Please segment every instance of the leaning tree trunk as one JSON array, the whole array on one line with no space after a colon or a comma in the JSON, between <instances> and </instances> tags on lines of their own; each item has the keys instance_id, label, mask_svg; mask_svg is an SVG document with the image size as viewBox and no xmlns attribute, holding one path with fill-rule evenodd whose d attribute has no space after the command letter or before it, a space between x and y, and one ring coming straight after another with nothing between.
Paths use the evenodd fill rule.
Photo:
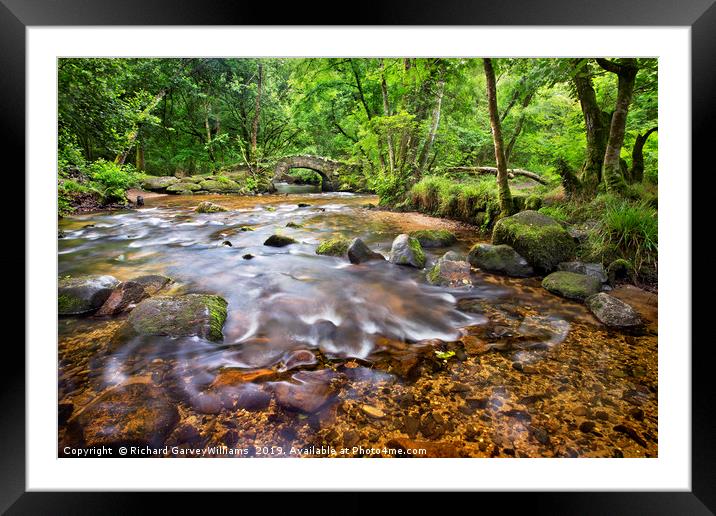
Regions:
<instances>
[{"instance_id":1,"label":"leaning tree trunk","mask_svg":"<svg viewBox=\"0 0 716 516\"><path fill-rule=\"evenodd\" d=\"M634 58L624 58L620 64L604 59L597 59L598 64L606 70L618 75L618 90L615 110L612 116L608 142L604 158L602 174L608 192L623 194L626 187L626 184L620 161L620 155L623 144L629 107L632 99L636 76L638 69Z\"/></svg>"},{"instance_id":2,"label":"leaning tree trunk","mask_svg":"<svg viewBox=\"0 0 716 516\"><path fill-rule=\"evenodd\" d=\"M658 127L653 127L641 136L641 134L637 135L632 152L632 164L629 173L629 177L630 181L635 183L643 181L644 171L644 165L643 148L647 140L652 133L657 131Z\"/></svg>"},{"instance_id":3,"label":"leaning tree trunk","mask_svg":"<svg viewBox=\"0 0 716 516\"><path fill-rule=\"evenodd\" d=\"M505 152L505 159L508 164L511 157L514 146L522 130L525 121L526 115L525 110L531 101L534 93L528 93L523 100L522 105L523 110L517 123L511 138L506 147Z\"/></svg>"},{"instance_id":4,"label":"leaning tree trunk","mask_svg":"<svg viewBox=\"0 0 716 516\"><path fill-rule=\"evenodd\" d=\"M137 117L138 122L134 126L127 136L127 142L125 148L115 157L115 164L123 165L130 151L134 145L139 132L139 125L156 107L168 91L164 89L161 90Z\"/></svg>"},{"instance_id":5,"label":"leaning tree trunk","mask_svg":"<svg viewBox=\"0 0 716 516\"><path fill-rule=\"evenodd\" d=\"M381 90L383 102L383 114L387 117L391 116L391 112L385 75L384 62L382 58L379 60L381 84ZM395 155L393 143L393 136L392 131L388 128L387 135L387 141L389 161L389 168L391 175L395 173Z\"/></svg>"},{"instance_id":6,"label":"leaning tree trunk","mask_svg":"<svg viewBox=\"0 0 716 516\"><path fill-rule=\"evenodd\" d=\"M431 127L428 136L421 152L417 169L417 178L423 175L426 166L428 158L434 142L439 125L441 113L441 106L444 93L445 82L444 73L444 69L441 69L440 76L438 82L434 109L433 110Z\"/></svg>"},{"instance_id":7,"label":"leaning tree trunk","mask_svg":"<svg viewBox=\"0 0 716 516\"><path fill-rule=\"evenodd\" d=\"M503 146L503 140L497 104L496 84L493 66L490 58L483 59L487 88L487 94L491 126L494 144L497 167L497 173L498 193L501 211L501 216L508 216L512 211L512 200L508 182L508 175Z\"/></svg>"},{"instance_id":8,"label":"leaning tree trunk","mask_svg":"<svg viewBox=\"0 0 716 516\"><path fill-rule=\"evenodd\" d=\"M575 69L573 80L580 103L585 123L586 135L586 157L582 172L581 182L584 192L594 194L602 178L603 162L608 140L609 133L610 115L599 108L590 72L586 69L586 62L581 59L576 59L572 62Z\"/></svg>"}]
</instances>

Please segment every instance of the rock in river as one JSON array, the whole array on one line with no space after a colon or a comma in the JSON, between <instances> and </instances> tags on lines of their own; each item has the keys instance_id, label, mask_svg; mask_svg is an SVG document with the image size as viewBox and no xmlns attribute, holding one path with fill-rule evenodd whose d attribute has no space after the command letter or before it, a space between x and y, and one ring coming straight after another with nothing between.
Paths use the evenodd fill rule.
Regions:
<instances>
[{"instance_id":1,"label":"rock in river","mask_svg":"<svg viewBox=\"0 0 716 516\"><path fill-rule=\"evenodd\" d=\"M298 242L294 239L283 235L274 234L267 238L267 239L264 243L265 246L276 247L282 247L287 246Z\"/></svg>"},{"instance_id":2,"label":"rock in river","mask_svg":"<svg viewBox=\"0 0 716 516\"><path fill-rule=\"evenodd\" d=\"M527 260L530 265L542 272L552 272L559 263L567 261L572 258L576 250L574 240L564 228L554 219L538 212L526 210L509 217L501 219L495 224L492 236L492 244L505 244L511 246L516 252Z\"/></svg>"},{"instance_id":3,"label":"rock in river","mask_svg":"<svg viewBox=\"0 0 716 516\"><path fill-rule=\"evenodd\" d=\"M216 295L196 294L188 294L180 296L165 296L146 299L137 305L131 313L124 325L119 329L117 337L121 339L140 335L149 336L153 335L160 336L164 335L173 337L196 336L214 341L220 341L223 337L222 330L227 314L227 302L221 297Z\"/></svg>"},{"instance_id":4,"label":"rock in river","mask_svg":"<svg viewBox=\"0 0 716 516\"><path fill-rule=\"evenodd\" d=\"M642 321L638 313L628 304L608 294L602 292L587 298L586 303L589 308L599 321L608 326L618 328L634 328L642 325Z\"/></svg>"},{"instance_id":5,"label":"rock in river","mask_svg":"<svg viewBox=\"0 0 716 516\"><path fill-rule=\"evenodd\" d=\"M112 293L113 289L119 284L118 280L112 276L106 275L92 275L70 278L63 278L58 281L58 313L61 315L74 315L90 313L100 308L107 299Z\"/></svg>"},{"instance_id":6,"label":"rock in river","mask_svg":"<svg viewBox=\"0 0 716 516\"><path fill-rule=\"evenodd\" d=\"M515 277L527 277L534 273L533 269L526 260L515 251L512 247L503 244L499 245L494 245L479 243L471 248L467 258L471 265L484 271L502 274Z\"/></svg>"},{"instance_id":7,"label":"rock in river","mask_svg":"<svg viewBox=\"0 0 716 516\"><path fill-rule=\"evenodd\" d=\"M393 241L390 254L390 262L396 264L410 266L421 269L425 267L426 259L425 255L420 243L417 239L406 234L400 234Z\"/></svg>"},{"instance_id":8,"label":"rock in river","mask_svg":"<svg viewBox=\"0 0 716 516\"><path fill-rule=\"evenodd\" d=\"M120 284L113 290L111 294L100 308L95 315L102 316L109 316L118 314L129 310L141 301L149 296L144 286L137 282L131 281L127 281Z\"/></svg>"},{"instance_id":9,"label":"rock in river","mask_svg":"<svg viewBox=\"0 0 716 516\"><path fill-rule=\"evenodd\" d=\"M601 283L605 283L608 281L608 277L603 265L600 263L587 263L579 261L573 261L571 262L563 262L558 265L558 270L583 274L594 277L600 280Z\"/></svg>"},{"instance_id":10,"label":"rock in river","mask_svg":"<svg viewBox=\"0 0 716 516\"><path fill-rule=\"evenodd\" d=\"M173 176L146 176L142 183L142 187L144 190L164 192L170 186L179 182L179 179Z\"/></svg>"},{"instance_id":11,"label":"rock in river","mask_svg":"<svg viewBox=\"0 0 716 516\"><path fill-rule=\"evenodd\" d=\"M334 389L331 382L335 375L330 369L309 372L300 372L293 375L292 382L278 382L274 384L273 388L277 403L285 409L307 413L313 413L317 411L333 399Z\"/></svg>"},{"instance_id":12,"label":"rock in river","mask_svg":"<svg viewBox=\"0 0 716 516\"><path fill-rule=\"evenodd\" d=\"M133 383L109 390L93 401L68 423L70 432L79 437L86 447L104 446L115 447L126 445L161 447L168 435L178 422L179 416L176 404L166 397L162 390L147 383Z\"/></svg>"},{"instance_id":13,"label":"rock in river","mask_svg":"<svg viewBox=\"0 0 716 516\"><path fill-rule=\"evenodd\" d=\"M223 212L228 210L223 207L209 201L203 201L196 207L195 211L199 213L210 213Z\"/></svg>"},{"instance_id":14,"label":"rock in river","mask_svg":"<svg viewBox=\"0 0 716 516\"><path fill-rule=\"evenodd\" d=\"M595 294L601 290L601 283L597 278L583 274L561 271L550 274L541 282L543 287L554 294L570 299L582 301Z\"/></svg>"},{"instance_id":15,"label":"rock in river","mask_svg":"<svg viewBox=\"0 0 716 516\"><path fill-rule=\"evenodd\" d=\"M172 283L172 279L163 275L153 274L151 275L146 275L138 277L132 280L133 282L141 284L149 296L153 295Z\"/></svg>"},{"instance_id":16,"label":"rock in river","mask_svg":"<svg viewBox=\"0 0 716 516\"><path fill-rule=\"evenodd\" d=\"M470 273L471 271L470 264L466 261L451 260L446 254L433 267L427 274L427 279L431 284L452 287L457 287L461 286L472 285Z\"/></svg>"},{"instance_id":17,"label":"rock in river","mask_svg":"<svg viewBox=\"0 0 716 516\"><path fill-rule=\"evenodd\" d=\"M447 230L417 230L409 233L409 236L417 239L424 248L446 247L455 243L457 239L453 233Z\"/></svg>"},{"instance_id":18,"label":"rock in river","mask_svg":"<svg viewBox=\"0 0 716 516\"><path fill-rule=\"evenodd\" d=\"M385 260L382 254L373 251L359 238L355 238L350 243L347 250L348 257L351 263L358 264L368 261L375 260Z\"/></svg>"},{"instance_id":19,"label":"rock in river","mask_svg":"<svg viewBox=\"0 0 716 516\"><path fill-rule=\"evenodd\" d=\"M316 248L316 254L341 257L346 255L350 243L351 242L344 238L335 238L322 241Z\"/></svg>"}]
</instances>

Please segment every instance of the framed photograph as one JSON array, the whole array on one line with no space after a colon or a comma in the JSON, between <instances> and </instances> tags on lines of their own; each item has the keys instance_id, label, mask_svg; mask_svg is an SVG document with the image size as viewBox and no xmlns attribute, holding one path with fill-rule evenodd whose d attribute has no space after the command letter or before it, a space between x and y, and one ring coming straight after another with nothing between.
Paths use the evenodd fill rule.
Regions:
<instances>
[{"instance_id":1,"label":"framed photograph","mask_svg":"<svg viewBox=\"0 0 716 516\"><path fill-rule=\"evenodd\" d=\"M356 15L353 25L318 25L310 15L261 7L248 17L239 6L155 3L150 6L103 2L2 0L3 78L1 82L8 155L25 147L26 279L26 349L5 381L3 509L12 514L124 512L141 508L136 491L351 491L350 501L369 491L530 491L514 502L550 513L628 512L710 514L714 507L712 419L707 352L691 341L691 162L710 147L716 10L708 0L681 6L611 2L576 10L558 2L461 5L455 2Z\"/></svg>"}]
</instances>

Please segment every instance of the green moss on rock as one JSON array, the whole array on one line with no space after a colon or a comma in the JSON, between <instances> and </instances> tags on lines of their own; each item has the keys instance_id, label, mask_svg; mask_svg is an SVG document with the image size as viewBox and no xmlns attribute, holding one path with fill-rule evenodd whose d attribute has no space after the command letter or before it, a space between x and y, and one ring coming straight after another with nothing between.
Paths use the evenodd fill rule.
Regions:
<instances>
[{"instance_id":1,"label":"green moss on rock","mask_svg":"<svg viewBox=\"0 0 716 516\"><path fill-rule=\"evenodd\" d=\"M316 249L316 254L334 256L345 256L350 245L350 241L344 238L335 238L322 241Z\"/></svg>"},{"instance_id":2,"label":"green moss on rock","mask_svg":"<svg viewBox=\"0 0 716 516\"><path fill-rule=\"evenodd\" d=\"M202 201L195 209L196 212L201 213L211 213L222 212L229 211L223 207L209 201Z\"/></svg>"},{"instance_id":3,"label":"green moss on rock","mask_svg":"<svg viewBox=\"0 0 716 516\"><path fill-rule=\"evenodd\" d=\"M401 234L396 237L392 244L390 255L390 261L395 264L415 267L421 269L425 267L426 259L424 252L420 243L417 239L412 237L407 234Z\"/></svg>"},{"instance_id":4,"label":"green moss on rock","mask_svg":"<svg viewBox=\"0 0 716 516\"><path fill-rule=\"evenodd\" d=\"M265 246L276 247L282 247L293 244L298 242L294 239L283 235L274 234L267 238L267 239L264 243Z\"/></svg>"},{"instance_id":5,"label":"green moss on rock","mask_svg":"<svg viewBox=\"0 0 716 516\"><path fill-rule=\"evenodd\" d=\"M561 271L550 274L541 282L543 287L554 294L570 299L582 301L591 296L599 292L601 288L601 283L597 278L583 274Z\"/></svg>"},{"instance_id":6,"label":"green moss on rock","mask_svg":"<svg viewBox=\"0 0 716 516\"><path fill-rule=\"evenodd\" d=\"M199 185L195 183L191 182L178 182L180 183L175 183L167 187L165 191L172 193L182 194L185 192L192 192L197 191L201 189Z\"/></svg>"},{"instance_id":7,"label":"green moss on rock","mask_svg":"<svg viewBox=\"0 0 716 516\"><path fill-rule=\"evenodd\" d=\"M546 215L530 210L526 210L509 217L501 219L494 226L492 237L492 244L505 244L511 246L518 254L522 256L535 268L544 272L549 272L555 269L560 262L568 261L575 255L576 247L573 239L569 234L557 221Z\"/></svg>"},{"instance_id":8,"label":"green moss on rock","mask_svg":"<svg viewBox=\"0 0 716 516\"><path fill-rule=\"evenodd\" d=\"M410 236L418 240L422 247L428 248L441 247L446 247L455 243L457 239L455 234L447 230L417 230L409 233Z\"/></svg>"},{"instance_id":9,"label":"green moss on rock","mask_svg":"<svg viewBox=\"0 0 716 516\"><path fill-rule=\"evenodd\" d=\"M527 197L525 201L524 209L529 210L538 211L542 206L543 201L540 196L533 194Z\"/></svg>"}]
</instances>

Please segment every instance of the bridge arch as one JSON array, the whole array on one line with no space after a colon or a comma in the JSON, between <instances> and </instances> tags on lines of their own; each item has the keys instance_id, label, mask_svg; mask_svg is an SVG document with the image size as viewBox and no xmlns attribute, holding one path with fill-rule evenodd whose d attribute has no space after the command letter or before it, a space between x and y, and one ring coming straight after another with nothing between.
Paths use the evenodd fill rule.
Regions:
<instances>
[{"instance_id":1,"label":"bridge arch","mask_svg":"<svg viewBox=\"0 0 716 516\"><path fill-rule=\"evenodd\" d=\"M274 168L274 176L272 182L280 182L285 178L289 170L295 168L304 168L312 170L318 173L322 179L322 191L326 192L335 190L334 180L340 168L345 165L342 162L319 156L305 155L296 155L294 156L289 156L279 159Z\"/></svg>"}]
</instances>

